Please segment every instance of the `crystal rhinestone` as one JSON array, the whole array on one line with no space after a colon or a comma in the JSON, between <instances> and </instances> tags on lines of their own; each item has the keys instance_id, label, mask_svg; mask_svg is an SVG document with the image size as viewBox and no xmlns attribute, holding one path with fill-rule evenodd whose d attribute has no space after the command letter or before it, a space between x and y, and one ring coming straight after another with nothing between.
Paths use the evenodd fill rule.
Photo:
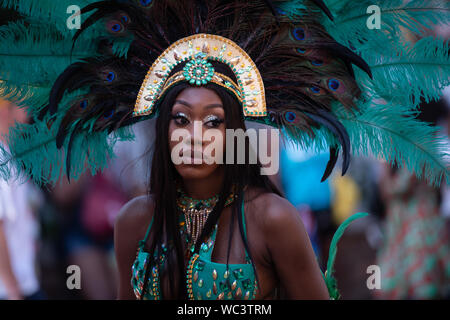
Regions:
<instances>
[{"instance_id":1,"label":"crystal rhinestone","mask_svg":"<svg viewBox=\"0 0 450 320\"><path fill-rule=\"evenodd\" d=\"M242 295L242 291L241 288L238 288L235 293L235 299L240 299Z\"/></svg>"},{"instance_id":2,"label":"crystal rhinestone","mask_svg":"<svg viewBox=\"0 0 450 320\"><path fill-rule=\"evenodd\" d=\"M244 83L245 85L249 85L253 83L254 81L254 79L250 78L246 77L248 78L244 78Z\"/></svg>"},{"instance_id":3,"label":"crystal rhinestone","mask_svg":"<svg viewBox=\"0 0 450 320\"><path fill-rule=\"evenodd\" d=\"M248 100L247 107L253 108L258 106L258 102L254 99L253 99L249 101Z\"/></svg>"},{"instance_id":4,"label":"crystal rhinestone","mask_svg":"<svg viewBox=\"0 0 450 320\"><path fill-rule=\"evenodd\" d=\"M198 286L199 288L203 287L203 279L200 279L198 282Z\"/></svg>"},{"instance_id":5,"label":"crystal rhinestone","mask_svg":"<svg viewBox=\"0 0 450 320\"><path fill-rule=\"evenodd\" d=\"M232 283L231 288L231 290L234 291L236 289L237 285L237 281L236 280Z\"/></svg>"},{"instance_id":6,"label":"crystal rhinestone","mask_svg":"<svg viewBox=\"0 0 450 320\"><path fill-rule=\"evenodd\" d=\"M213 291L214 295L217 295L217 286L215 281L213 284Z\"/></svg>"},{"instance_id":7,"label":"crystal rhinestone","mask_svg":"<svg viewBox=\"0 0 450 320\"><path fill-rule=\"evenodd\" d=\"M216 280L217 278L217 272L215 268L212 273L213 280Z\"/></svg>"},{"instance_id":8,"label":"crystal rhinestone","mask_svg":"<svg viewBox=\"0 0 450 320\"><path fill-rule=\"evenodd\" d=\"M181 58L181 56L177 50L174 50L173 52L173 56L176 61L179 61Z\"/></svg>"},{"instance_id":9,"label":"crystal rhinestone","mask_svg":"<svg viewBox=\"0 0 450 320\"><path fill-rule=\"evenodd\" d=\"M213 78L214 80L219 82L222 83L223 83L224 80L220 77L216 75L214 75Z\"/></svg>"},{"instance_id":10,"label":"crystal rhinestone","mask_svg":"<svg viewBox=\"0 0 450 320\"><path fill-rule=\"evenodd\" d=\"M155 75L160 78L163 78L164 77L166 73L164 71L160 70L159 70L155 72Z\"/></svg>"},{"instance_id":11,"label":"crystal rhinestone","mask_svg":"<svg viewBox=\"0 0 450 320\"><path fill-rule=\"evenodd\" d=\"M224 292L223 292L221 293L220 293L217 299L219 300L223 300L224 298Z\"/></svg>"},{"instance_id":12,"label":"crystal rhinestone","mask_svg":"<svg viewBox=\"0 0 450 320\"><path fill-rule=\"evenodd\" d=\"M197 270L194 274L193 279L193 280L195 283L198 279L198 272Z\"/></svg>"},{"instance_id":13,"label":"crystal rhinestone","mask_svg":"<svg viewBox=\"0 0 450 320\"><path fill-rule=\"evenodd\" d=\"M239 63L241 58L239 57L241 56L237 56L231 59L230 60L229 62L234 66L238 64Z\"/></svg>"},{"instance_id":14,"label":"crystal rhinestone","mask_svg":"<svg viewBox=\"0 0 450 320\"><path fill-rule=\"evenodd\" d=\"M232 299L232 293L230 290L227 295L227 299Z\"/></svg>"},{"instance_id":15,"label":"crystal rhinestone","mask_svg":"<svg viewBox=\"0 0 450 320\"><path fill-rule=\"evenodd\" d=\"M248 291L246 291L244 298L246 300L248 300L250 296L250 292Z\"/></svg>"},{"instance_id":16,"label":"crystal rhinestone","mask_svg":"<svg viewBox=\"0 0 450 320\"><path fill-rule=\"evenodd\" d=\"M205 41L203 44L202 48L202 52L207 54L208 53L210 52L210 47L208 43L208 42Z\"/></svg>"},{"instance_id":17,"label":"crystal rhinestone","mask_svg":"<svg viewBox=\"0 0 450 320\"><path fill-rule=\"evenodd\" d=\"M223 276L226 280L229 276L229 272L227 269L224 273L224 276Z\"/></svg>"},{"instance_id":18,"label":"crystal rhinestone","mask_svg":"<svg viewBox=\"0 0 450 320\"><path fill-rule=\"evenodd\" d=\"M211 288L206 294L207 299L208 298L211 298L212 292Z\"/></svg>"},{"instance_id":19,"label":"crystal rhinestone","mask_svg":"<svg viewBox=\"0 0 450 320\"><path fill-rule=\"evenodd\" d=\"M201 246L201 248L204 252L208 251L208 246L207 245L203 243Z\"/></svg>"}]
</instances>

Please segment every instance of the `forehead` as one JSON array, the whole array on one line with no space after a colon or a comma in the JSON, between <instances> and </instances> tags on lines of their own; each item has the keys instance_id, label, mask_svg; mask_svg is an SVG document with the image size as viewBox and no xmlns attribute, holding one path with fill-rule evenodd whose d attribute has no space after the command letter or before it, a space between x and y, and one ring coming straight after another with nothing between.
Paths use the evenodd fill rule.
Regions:
<instances>
[{"instance_id":1,"label":"forehead","mask_svg":"<svg viewBox=\"0 0 450 320\"><path fill-rule=\"evenodd\" d=\"M215 91L202 87L190 87L185 89L177 96L176 100L181 100L185 102L194 107L202 108L212 104L222 105L222 101Z\"/></svg>"}]
</instances>

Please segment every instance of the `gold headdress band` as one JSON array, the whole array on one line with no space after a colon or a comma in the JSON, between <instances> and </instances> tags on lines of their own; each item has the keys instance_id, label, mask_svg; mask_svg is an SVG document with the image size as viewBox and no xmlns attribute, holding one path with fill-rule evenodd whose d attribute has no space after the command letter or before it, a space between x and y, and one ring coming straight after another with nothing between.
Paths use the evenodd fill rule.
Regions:
<instances>
[{"instance_id":1,"label":"gold headdress band","mask_svg":"<svg viewBox=\"0 0 450 320\"><path fill-rule=\"evenodd\" d=\"M212 82L222 86L232 92L242 104L244 116L262 117L267 115L263 81L255 64L245 51L232 41L221 36L206 34L197 34L179 40L166 49L155 61L149 70L139 92L133 115L140 116L152 114L155 104L171 86L181 81L186 81L193 85L200 86ZM209 61L217 61L228 65L236 76L238 83L234 83L230 78L220 73L216 72ZM184 68L170 77L168 77L175 66L183 62L187 62Z\"/></svg>"}]
</instances>

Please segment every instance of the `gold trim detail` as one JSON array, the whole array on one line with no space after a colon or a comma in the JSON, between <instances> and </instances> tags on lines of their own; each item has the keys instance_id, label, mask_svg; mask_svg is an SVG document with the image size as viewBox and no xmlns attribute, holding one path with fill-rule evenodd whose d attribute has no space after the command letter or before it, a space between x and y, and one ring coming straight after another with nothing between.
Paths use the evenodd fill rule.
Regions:
<instances>
[{"instance_id":1,"label":"gold trim detail","mask_svg":"<svg viewBox=\"0 0 450 320\"><path fill-rule=\"evenodd\" d=\"M168 77L175 66L183 62L191 61L202 55L206 59L210 61L218 61L227 64L236 76L238 83L236 84L231 81L231 84L236 86L239 90L234 90L222 83L219 79L227 79L228 83L230 79L219 73L215 73L211 82L221 85L233 92L242 104L244 116L257 117L262 117L267 115L264 86L261 75L255 64L245 51L232 41L226 38L217 35L205 34L197 34L179 40L174 43L161 54L155 61L150 68L145 78L138 94L133 114L133 116L139 116L150 115L154 110L155 103L169 87L180 81L185 81L183 73L178 73L169 78Z\"/></svg>"}]
</instances>

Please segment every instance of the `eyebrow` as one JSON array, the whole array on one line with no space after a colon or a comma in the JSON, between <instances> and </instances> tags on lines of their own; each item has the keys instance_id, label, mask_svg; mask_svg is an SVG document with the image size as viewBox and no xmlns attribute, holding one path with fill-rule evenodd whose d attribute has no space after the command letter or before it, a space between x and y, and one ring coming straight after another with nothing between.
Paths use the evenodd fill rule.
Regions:
<instances>
[{"instance_id":1,"label":"eyebrow","mask_svg":"<svg viewBox=\"0 0 450 320\"><path fill-rule=\"evenodd\" d=\"M223 108L223 105L218 103L214 104L210 104L204 107L207 109L214 108ZM174 102L177 103L182 104L190 108L192 108L192 105L187 102L183 100L178 99Z\"/></svg>"}]
</instances>

